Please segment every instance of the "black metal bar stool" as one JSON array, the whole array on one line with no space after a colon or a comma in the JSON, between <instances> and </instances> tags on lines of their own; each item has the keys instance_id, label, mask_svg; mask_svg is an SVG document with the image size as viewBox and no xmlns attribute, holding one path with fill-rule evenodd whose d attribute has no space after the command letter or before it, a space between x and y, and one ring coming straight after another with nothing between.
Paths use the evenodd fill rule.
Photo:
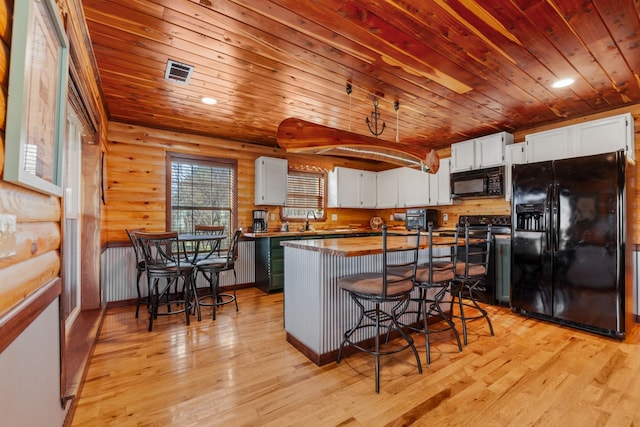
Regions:
<instances>
[{"instance_id":1,"label":"black metal bar stool","mask_svg":"<svg viewBox=\"0 0 640 427\"><path fill-rule=\"evenodd\" d=\"M455 258L457 254L458 228L455 229L453 237L447 239L447 243L435 244L433 233L433 222L428 222L428 234L429 250L427 263L418 265L416 272L415 285L418 290L418 297L411 300L418 303L418 307L415 324L408 325L408 328L425 335L426 363L428 367L431 361L430 352L430 334L452 331L458 346L459 351L463 351L458 331L455 324L451 319L451 307L449 313L445 313L441 304L447 292L450 292L455 276L454 270ZM438 248L446 248L446 252L439 253ZM429 325L429 320L435 320L439 322Z\"/></svg>"},{"instance_id":2,"label":"black metal bar stool","mask_svg":"<svg viewBox=\"0 0 640 427\"><path fill-rule=\"evenodd\" d=\"M138 319L139 311L139 306L143 304L149 307L149 300L148 296L143 297L141 291L140 280L142 275L146 270L146 266L144 256L138 240L135 236L135 233L140 232L145 232L146 228L138 228L140 229L129 230L125 230L130 240L135 255L136 265L136 284L137 296L135 316Z\"/></svg>"},{"instance_id":3,"label":"black metal bar stool","mask_svg":"<svg viewBox=\"0 0 640 427\"><path fill-rule=\"evenodd\" d=\"M467 322L483 318L487 321L492 337L494 333L491 321L486 310L479 305L474 294L486 280L491 249L491 224L471 234L468 223L464 225L464 252L456 257L455 268L455 278L451 293L452 297L452 313L456 298L460 313L452 316L460 319L462 323L463 339L465 347L467 344Z\"/></svg>"},{"instance_id":4,"label":"black metal bar stool","mask_svg":"<svg viewBox=\"0 0 640 427\"><path fill-rule=\"evenodd\" d=\"M192 279L194 266L186 260L186 254L180 252L181 245L178 239L178 233L174 232L146 233L139 232L135 233L145 258L145 262L148 285L148 293L150 301L150 314L148 331L152 331L153 321L160 315L169 315L185 313L187 326L190 324L190 312L195 303L191 299L191 294L195 289L195 283ZM167 312L159 312L159 306L167 306ZM181 278L184 286L180 293L178 287ZM176 310L172 309L172 305L183 307ZM172 285L176 291L171 292Z\"/></svg>"},{"instance_id":5,"label":"black metal bar stool","mask_svg":"<svg viewBox=\"0 0 640 427\"><path fill-rule=\"evenodd\" d=\"M379 272L362 273L346 276L339 279L338 283L340 288L347 292L356 305L359 311L357 322L348 330L344 334L337 357L337 363L340 363L344 346L349 345L375 356L375 390L379 394L380 384L380 360L381 356L393 354L409 348L414 352L419 372L423 373L419 357L412 338L404 332L398 319L407 309L415 275L417 263L420 237L420 229L415 235L415 243L411 243L411 249L396 250L392 251L388 250L388 239L392 234L387 232L387 226L382 226L382 260ZM373 348L367 347L365 343L353 341L352 337L355 332L364 328L371 328L374 342ZM397 332L405 340L405 345L395 345L385 348L381 347L380 336L382 329L386 330L386 337L385 344L389 344L389 339L392 332ZM392 252L400 252L392 254L396 261L391 262ZM392 306L385 311L385 303ZM400 256L404 253L404 259ZM410 238L405 235L404 239Z\"/></svg>"},{"instance_id":6,"label":"black metal bar stool","mask_svg":"<svg viewBox=\"0 0 640 427\"><path fill-rule=\"evenodd\" d=\"M226 252L224 256L216 256L212 253L207 257L196 261L195 265L196 269L196 274L200 272L209 284L209 293L198 297L200 306L212 306L212 319L216 320L216 310L218 306L235 302L236 311L239 311L236 293L237 281L237 277L235 269L235 263L238 257L238 242L239 238L242 233L242 229L236 229L231 239ZM225 271L233 271L234 278L233 291L233 295L226 293L220 293L219 288L219 274Z\"/></svg>"}]
</instances>

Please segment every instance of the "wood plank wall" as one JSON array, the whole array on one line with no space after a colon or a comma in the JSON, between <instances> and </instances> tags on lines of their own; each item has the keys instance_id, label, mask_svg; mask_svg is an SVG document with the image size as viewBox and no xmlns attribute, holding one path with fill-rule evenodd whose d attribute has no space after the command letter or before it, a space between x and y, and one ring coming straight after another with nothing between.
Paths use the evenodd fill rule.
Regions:
<instances>
[{"instance_id":1,"label":"wood plank wall","mask_svg":"<svg viewBox=\"0 0 640 427\"><path fill-rule=\"evenodd\" d=\"M238 215L239 227L249 231L252 220L252 210L266 208L277 217L275 221L269 221L270 230L280 228L279 207L254 206L254 161L258 156L287 157L290 167L312 167L317 170L329 170L336 166L372 169L370 164L360 160L347 160L326 156L287 155L281 149L204 137L130 125L110 121L108 134L106 184L106 226L102 229L109 244L127 241L125 229L142 227L156 231L164 230L166 226L165 184L166 152L175 152L206 156L237 159L238 165ZM314 224L320 229L354 224L368 226L372 211L356 209L329 210L328 218L338 210L338 222L329 221Z\"/></svg>"},{"instance_id":2,"label":"wood plank wall","mask_svg":"<svg viewBox=\"0 0 640 427\"><path fill-rule=\"evenodd\" d=\"M238 160L238 196L239 226L248 230L251 225L251 210L258 208L254 204L254 159L260 156L286 157L293 166L308 165L327 170L340 166L378 170L386 168L357 160L345 160L327 156L312 156L288 155L279 149L148 128L113 122L109 122L106 182L106 223L103 229L104 240L110 244L119 244L126 241L125 228L145 227L152 230L164 230L166 222L165 205L165 157L167 151L171 151L208 156L234 158ZM315 224L318 229L354 225L367 226L372 216L381 216L389 225L402 226L403 222L391 221L390 216L396 212L404 212L404 209L364 210L354 209L329 209L326 222ZM483 214L510 214L510 204L502 198L460 200L449 206L438 206L441 220L443 212L449 215L449 224L454 224L460 215ZM519 132L515 136L516 142L523 142L526 134L530 133L631 111L635 119L636 138L640 143L640 106L636 106ZM268 222L271 229L280 227L278 207L269 207L269 212L275 214L276 220ZM447 149L440 152L441 157L449 157L451 152ZM338 221L334 222L330 220L332 213L338 213ZM636 242L639 237L634 233Z\"/></svg>"},{"instance_id":3,"label":"wood plank wall","mask_svg":"<svg viewBox=\"0 0 640 427\"><path fill-rule=\"evenodd\" d=\"M111 121L109 125L107 167L107 209L106 242L126 241L125 228L145 227L154 230L163 230L165 226L165 157L167 150L209 156L231 157L238 160L238 195L239 225L245 229L251 226L251 211L257 207L253 204L254 194L254 176L253 171L255 158L262 155L288 158L290 166L311 165L321 169L332 169L335 165L382 170L359 160L349 161L327 156L312 156L288 155L280 150L259 146L122 124ZM404 225L388 218L395 212L404 212L404 209L364 210L354 209L329 209L326 222L316 224L317 228L328 228L355 225L367 226L370 216L378 215L391 225ZM453 205L437 207L441 213L448 213L450 225L455 223L460 215L483 213L488 214L510 214L510 204L502 199L477 199L457 202ZM279 227L279 208L269 207L269 212L276 215L276 221L270 221L270 229ZM516 134L516 141L523 141L525 134L536 130ZM334 222L330 220L332 213L338 213L338 221ZM448 157L450 150L442 150L441 156ZM620 112L613 112L592 117L596 118ZM639 129L636 121L636 134ZM571 124L577 121L563 123Z\"/></svg>"}]
</instances>

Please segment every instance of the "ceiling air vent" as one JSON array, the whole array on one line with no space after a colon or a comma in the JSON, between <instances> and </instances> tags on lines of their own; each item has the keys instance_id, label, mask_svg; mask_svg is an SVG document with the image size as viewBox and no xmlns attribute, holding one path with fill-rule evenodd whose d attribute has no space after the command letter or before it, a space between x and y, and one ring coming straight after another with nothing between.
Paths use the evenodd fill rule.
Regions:
<instances>
[{"instance_id":1,"label":"ceiling air vent","mask_svg":"<svg viewBox=\"0 0 640 427\"><path fill-rule=\"evenodd\" d=\"M165 79L184 84L188 84L194 68L193 66L177 62L172 60L168 60L167 66L165 74Z\"/></svg>"}]
</instances>

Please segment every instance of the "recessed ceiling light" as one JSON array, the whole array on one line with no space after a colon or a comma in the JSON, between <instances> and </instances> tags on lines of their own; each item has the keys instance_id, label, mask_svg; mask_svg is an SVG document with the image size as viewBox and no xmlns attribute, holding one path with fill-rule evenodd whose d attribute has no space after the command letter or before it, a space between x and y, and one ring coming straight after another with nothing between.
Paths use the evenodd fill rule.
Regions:
<instances>
[{"instance_id":1,"label":"recessed ceiling light","mask_svg":"<svg viewBox=\"0 0 640 427\"><path fill-rule=\"evenodd\" d=\"M561 88L569 86L574 83L575 80L571 78L565 78L567 79L562 79L555 82L552 85L553 88Z\"/></svg>"},{"instance_id":2,"label":"recessed ceiling light","mask_svg":"<svg viewBox=\"0 0 640 427\"><path fill-rule=\"evenodd\" d=\"M204 103L208 105L213 105L217 104L218 101L216 99L209 97L204 97L200 100Z\"/></svg>"}]
</instances>

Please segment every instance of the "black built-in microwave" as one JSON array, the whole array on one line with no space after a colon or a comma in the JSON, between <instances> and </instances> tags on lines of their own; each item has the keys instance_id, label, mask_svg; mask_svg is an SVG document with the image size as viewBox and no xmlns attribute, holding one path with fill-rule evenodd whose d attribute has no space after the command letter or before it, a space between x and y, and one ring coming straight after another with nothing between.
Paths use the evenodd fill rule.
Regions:
<instances>
[{"instance_id":1,"label":"black built-in microwave","mask_svg":"<svg viewBox=\"0 0 640 427\"><path fill-rule=\"evenodd\" d=\"M432 222L436 227L438 219L438 210L434 209L406 209L406 229L409 230L416 229L419 225L422 229L426 230L429 222Z\"/></svg>"},{"instance_id":2,"label":"black built-in microwave","mask_svg":"<svg viewBox=\"0 0 640 427\"><path fill-rule=\"evenodd\" d=\"M462 172L452 173L450 182L451 188L451 194L453 198L473 197L496 196L504 196L504 166Z\"/></svg>"}]
</instances>

